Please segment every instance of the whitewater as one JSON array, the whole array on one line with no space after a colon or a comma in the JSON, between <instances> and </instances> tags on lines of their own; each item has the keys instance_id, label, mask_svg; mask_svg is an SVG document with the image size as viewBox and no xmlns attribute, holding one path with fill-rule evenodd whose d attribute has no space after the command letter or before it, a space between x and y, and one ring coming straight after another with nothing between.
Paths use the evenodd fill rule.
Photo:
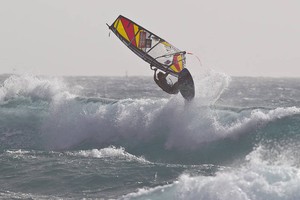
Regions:
<instances>
[{"instance_id":1,"label":"whitewater","mask_svg":"<svg viewBox=\"0 0 300 200\"><path fill-rule=\"evenodd\" d=\"M300 199L300 124L300 78L266 78L230 77L225 74L211 70L195 78L196 94L194 101L187 102L179 95L167 95L157 87L151 77L57 77L26 75L0 75L0 199L153 199L216 200L214 199L231 200Z\"/></svg>"}]
</instances>

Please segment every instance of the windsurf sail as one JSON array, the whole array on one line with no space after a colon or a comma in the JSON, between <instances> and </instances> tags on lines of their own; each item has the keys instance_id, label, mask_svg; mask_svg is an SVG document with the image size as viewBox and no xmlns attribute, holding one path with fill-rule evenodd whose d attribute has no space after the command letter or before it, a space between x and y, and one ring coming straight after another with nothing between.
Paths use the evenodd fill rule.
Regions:
<instances>
[{"instance_id":1,"label":"windsurf sail","mask_svg":"<svg viewBox=\"0 0 300 200\"><path fill-rule=\"evenodd\" d=\"M130 49L137 55L144 60L150 64L150 65L168 73L178 78L180 72L185 68L186 58L185 56L186 52L178 49L160 37L137 24L131 20L121 15L113 22L113 24L107 27Z\"/></svg>"}]
</instances>

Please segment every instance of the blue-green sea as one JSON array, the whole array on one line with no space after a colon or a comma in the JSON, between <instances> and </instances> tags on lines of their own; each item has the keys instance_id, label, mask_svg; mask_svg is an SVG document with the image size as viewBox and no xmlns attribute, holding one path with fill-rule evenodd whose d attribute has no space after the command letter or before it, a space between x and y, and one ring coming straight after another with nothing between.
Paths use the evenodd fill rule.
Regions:
<instances>
[{"instance_id":1,"label":"blue-green sea","mask_svg":"<svg viewBox=\"0 0 300 200\"><path fill-rule=\"evenodd\" d=\"M141 199L166 200L170 199L195 200L257 200L295 200L300 198L300 79L294 78L231 77L214 71L195 77L196 95L193 101L186 102L180 94L168 95L157 87L151 77L57 77L26 75L0 75L0 199Z\"/></svg>"}]
</instances>

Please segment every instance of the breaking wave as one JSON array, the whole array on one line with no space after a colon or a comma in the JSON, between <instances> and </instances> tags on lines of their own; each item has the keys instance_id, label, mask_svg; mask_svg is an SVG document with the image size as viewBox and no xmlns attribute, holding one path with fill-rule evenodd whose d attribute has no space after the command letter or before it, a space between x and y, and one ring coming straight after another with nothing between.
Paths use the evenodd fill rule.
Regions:
<instances>
[{"instance_id":1,"label":"breaking wave","mask_svg":"<svg viewBox=\"0 0 300 200\"><path fill-rule=\"evenodd\" d=\"M0 108L0 112L4 117L0 118L1 122L7 126L0 126L0 140L5 148L26 148L56 150L68 150L101 149L112 146L124 147L131 155L145 156L147 160L157 160L166 159L166 162L185 162L189 160L198 163L205 163L210 162L217 163L236 156L235 149L240 148L239 153L246 154L250 152L257 143L257 140L265 137L270 138L280 135L273 128L282 122L282 127L291 126L292 121L299 122L300 108L296 107L264 108L265 107L232 109L225 106L219 108L212 106L228 86L230 79L226 75L212 72L203 76L200 80L195 80L197 90L195 99L187 104L180 95L169 98L163 98L157 99L144 97L139 99L110 100L101 98L80 96L80 92L71 91L63 80L30 76L12 76L5 80L0 90L2 104ZM23 102L17 105L11 105L7 111L7 102L29 97L30 102ZM85 154L97 154L97 150ZM213 155L209 159L206 154ZM186 156L188 152L190 156Z\"/></svg>"},{"instance_id":2,"label":"breaking wave","mask_svg":"<svg viewBox=\"0 0 300 200\"><path fill-rule=\"evenodd\" d=\"M6 79L0 88L0 102L8 101L9 100L19 98L30 98L33 100L41 100L50 101L57 97L64 95L71 95L67 91L67 86L63 82L63 81L57 78L52 78L48 77L46 78L28 75L13 75Z\"/></svg>"},{"instance_id":3,"label":"breaking wave","mask_svg":"<svg viewBox=\"0 0 300 200\"><path fill-rule=\"evenodd\" d=\"M43 191L47 194L59 193L62 197L67 193L80 197L84 191L96 198L102 191L107 191L106 195L122 199L248 199L299 199L300 195L298 189L300 185L299 135L300 108L296 106L264 106L244 107L221 105L216 103L229 85L230 79L225 75L211 71L194 80L197 88L195 100L186 103L180 95L169 97L153 97L145 95L138 98L125 98L118 100L106 94L106 98L84 95L85 87L69 86L61 79L56 78L14 75L5 80L0 88L0 160L12 162L7 166L11 174L22 172L24 176L22 181L16 175L10 184L19 183L20 192L6 189L0 192L2 198L57 198L53 196L46 196L27 193L28 181L32 191ZM123 190L123 186L128 183L128 172L131 176L129 186ZM111 194L106 189L117 185L116 189ZM74 193L73 182L79 188L78 193ZM47 180L40 189L40 180ZM93 179L99 173L103 176ZM149 85L149 95L153 91ZM36 179L32 179L36 174L40 174ZM88 192L85 187L93 187ZM32 176L25 176L29 171ZM5 188L11 188L8 183ZM53 184L49 188L49 181ZM98 185L102 185L101 192ZM59 172L65 175L60 177ZM137 172L140 176L134 177ZM17 162L19 168L15 168Z\"/></svg>"},{"instance_id":4,"label":"breaking wave","mask_svg":"<svg viewBox=\"0 0 300 200\"><path fill-rule=\"evenodd\" d=\"M125 151L125 149L121 147L122 148L117 148L113 146L112 146L105 148L101 149L83 150L78 151L74 152L68 152L65 154L73 156L78 156L90 158L114 158L114 157L128 160L129 161L136 161L144 163L150 163L142 157L137 157Z\"/></svg>"},{"instance_id":5,"label":"breaking wave","mask_svg":"<svg viewBox=\"0 0 300 200\"><path fill-rule=\"evenodd\" d=\"M153 188L141 188L136 192L125 195L119 199L173 199L200 200L221 199L228 200L233 199L242 200L257 199L255 200L274 199L300 199L300 193L298 189L300 185L300 169L299 160L290 159L291 156L295 158L291 153L300 146L281 146L281 151L277 151L277 149L273 151L261 145L245 157L245 161L241 165L237 165L222 171L217 172L214 176L192 176L188 174L183 174L173 183L168 185L160 186ZM283 156L279 154L283 152Z\"/></svg>"}]
</instances>

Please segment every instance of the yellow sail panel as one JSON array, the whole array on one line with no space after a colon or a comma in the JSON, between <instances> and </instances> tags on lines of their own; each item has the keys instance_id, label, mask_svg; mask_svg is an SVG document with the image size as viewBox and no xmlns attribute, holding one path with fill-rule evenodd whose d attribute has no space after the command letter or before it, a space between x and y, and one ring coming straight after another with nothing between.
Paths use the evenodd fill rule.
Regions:
<instances>
[{"instance_id":1,"label":"yellow sail panel","mask_svg":"<svg viewBox=\"0 0 300 200\"><path fill-rule=\"evenodd\" d=\"M177 73L181 71L182 71L183 67L184 69L183 60L183 55L181 54L177 54L173 56L173 61L171 66L170 67L171 70Z\"/></svg>"},{"instance_id":2,"label":"yellow sail panel","mask_svg":"<svg viewBox=\"0 0 300 200\"><path fill-rule=\"evenodd\" d=\"M179 72L177 68L176 68L174 64L170 66L170 69L175 72Z\"/></svg>"},{"instance_id":3,"label":"yellow sail panel","mask_svg":"<svg viewBox=\"0 0 300 200\"><path fill-rule=\"evenodd\" d=\"M168 47L170 47L172 45L165 41L160 43L162 43L162 44Z\"/></svg>"},{"instance_id":4,"label":"yellow sail panel","mask_svg":"<svg viewBox=\"0 0 300 200\"><path fill-rule=\"evenodd\" d=\"M110 28L119 38L125 45L141 58L147 62L151 65L163 71L168 72L172 75L178 76L181 71L185 68L185 52L178 49L163 39L151 32L125 17L120 15L110 27Z\"/></svg>"},{"instance_id":5,"label":"yellow sail panel","mask_svg":"<svg viewBox=\"0 0 300 200\"><path fill-rule=\"evenodd\" d=\"M114 24L114 28L117 29L118 24L120 20L121 19L117 19Z\"/></svg>"},{"instance_id":6,"label":"yellow sail panel","mask_svg":"<svg viewBox=\"0 0 300 200\"><path fill-rule=\"evenodd\" d=\"M136 36L135 38L136 40L136 42L137 48L139 43L140 38L140 34L137 34L139 30L139 28L136 24L132 25L134 26L134 32Z\"/></svg>"},{"instance_id":7,"label":"yellow sail panel","mask_svg":"<svg viewBox=\"0 0 300 200\"><path fill-rule=\"evenodd\" d=\"M177 60L180 72L183 68L183 64L182 60L183 60L181 53L178 57L177 55Z\"/></svg>"},{"instance_id":8,"label":"yellow sail panel","mask_svg":"<svg viewBox=\"0 0 300 200\"><path fill-rule=\"evenodd\" d=\"M116 28L120 35L124 37L127 41L130 41L128 37L122 22L121 20L118 20L119 22Z\"/></svg>"}]
</instances>

